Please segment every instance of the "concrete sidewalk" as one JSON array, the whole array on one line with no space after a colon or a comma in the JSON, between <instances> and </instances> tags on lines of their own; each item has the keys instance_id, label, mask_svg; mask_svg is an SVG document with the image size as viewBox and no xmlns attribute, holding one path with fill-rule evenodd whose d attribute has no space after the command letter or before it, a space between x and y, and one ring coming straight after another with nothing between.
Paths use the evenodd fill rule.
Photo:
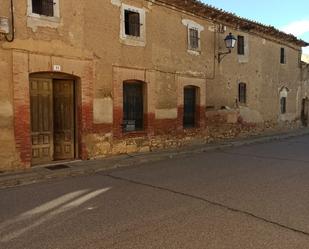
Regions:
<instances>
[{"instance_id":1,"label":"concrete sidewalk","mask_svg":"<svg viewBox=\"0 0 309 249\"><path fill-rule=\"evenodd\" d=\"M120 155L112 157L85 161L63 162L50 165L37 166L26 170L4 173L0 173L0 189L22 185L32 184L37 182L48 181L53 179L93 174L97 172L124 167L140 165L142 164L187 156L194 153L200 153L213 150L224 149L231 147L241 146L258 143L264 143L277 140L281 140L305 135L309 135L309 128L302 128L292 131L267 134L245 138L228 140L209 144L201 144L189 146L177 149L172 149L156 152Z\"/></svg>"}]
</instances>

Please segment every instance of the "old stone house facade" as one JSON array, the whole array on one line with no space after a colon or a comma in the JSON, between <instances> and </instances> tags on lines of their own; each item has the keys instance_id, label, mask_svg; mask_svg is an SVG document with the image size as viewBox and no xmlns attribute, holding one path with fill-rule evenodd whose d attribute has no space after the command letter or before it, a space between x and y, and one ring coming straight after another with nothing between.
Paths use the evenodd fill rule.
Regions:
<instances>
[{"instance_id":1,"label":"old stone house facade","mask_svg":"<svg viewBox=\"0 0 309 249\"><path fill-rule=\"evenodd\" d=\"M295 122L301 115L304 82L300 60L301 47L309 45L291 35L285 34L273 28L238 17L192 0L185 1L167 0L106 0L102 1L66 0L24 0L14 1L14 15L10 17L11 0L1 0L0 16L9 16L11 33L1 36L0 47L0 71L2 76L0 80L0 169L15 169L62 160L87 159L115 154L148 151L169 147L175 147L190 143L193 139L203 142L222 136L233 136L244 132L249 133L258 127L264 127L266 123L274 125L284 122ZM237 47L223 59L218 53L225 52L224 38L230 32L238 38Z\"/></svg>"}]
</instances>

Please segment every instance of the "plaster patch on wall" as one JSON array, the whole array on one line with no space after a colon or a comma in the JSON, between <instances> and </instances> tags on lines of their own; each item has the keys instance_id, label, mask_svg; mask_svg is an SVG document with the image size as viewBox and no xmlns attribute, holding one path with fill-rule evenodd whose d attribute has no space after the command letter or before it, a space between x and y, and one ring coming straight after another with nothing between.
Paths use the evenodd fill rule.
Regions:
<instances>
[{"instance_id":1,"label":"plaster patch on wall","mask_svg":"<svg viewBox=\"0 0 309 249\"><path fill-rule=\"evenodd\" d=\"M240 115L245 122L250 123L260 123L264 122L262 115L258 111L250 109L251 108L245 107L240 107L239 112L240 110Z\"/></svg>"},{"instance_id":2,"label":"plaster patch on wall","mask_svg":"<svg viewBox=\"0 0 309 249\"><path fill-rule=\"evenodd\" d=\"M174 109L156 109L155 114L156 119L177 119L177 108L172 108Z\"/></svg>"},{"instance_id":3,"label":"plaster patch on wall","mask_svg":"<svg viewBox=\"0 0 309 249\"><path fill-rule=\"evenodd\" d=\"M188 53L195 56L199 56L201 53L199 51L187 50Z\"/></svg>"},{"instance_id":4,"label":"plaster patch on wall","mask_svg":"<svg viewBox=\"0 0 309 249\"><path fill-rule=\"evenodd\" d=\"M212 32L216 32L217 28L215 25L210 26L208 27L208 31Z\"/></svg>"},{"instance_id":5,"label":"plaster patch on wall","mask_svg":"<svg viewBox=\"0 0 309 249\"><path fill-rule=\"evenodd\" d=\"M93 102L94 122L96 124L101 124L106 123L111 124L113 121L113 100L110 98L95 98Z\"/></svg>"},{"instance_id":6,"label":"plaster patch on wall","mask_svg":"<svg viewBox=\"0 0 309 249\"><path fill-rule=\"evenodd\" d=\"M297 118L297 114L293 113L284 113L286 114L281 114L279 118L279 121L286 122L286 121L290 122L295 120Z\"/></svg>"},{"instance_id":7,"label":"plaster patch on wall","mask_svg":"<svg viewBox=\"0 0 309 249\"><path fill-rule=\"evenodd\" d=\"M116 6L119 7L121 6L121 0L111 0L111 4Z\"/></svg>"},{"instance_id":8,"label":"plaster patch on wall","mask_svg":"<svg viewBox=\"0 0 309 249\"><path fill-rule=\"evenodd\" d=\"M7 101L2 101L4 102L0 102L0 128L7 128L12 126L13 108L12 104L11 103Z\"/></svg>"},{"instance_id":9,"label":"plaster patch on wall","mask_svg":"<svg viewBox=\"0 0 309 249\"><path fill-rule=\"evenodd\" d=\"M13 107L11 103L7 101L3 101L5 102L0 102L0 115L1 119L2 117L6 118L14 116L13 115Z\"/></svg>"},{"instance_id":10,"label":"plaster patch on wall","mask_svg":"<svg viewBox=\"0 0 309 249\"><path fill-rule=\"evenodd\" d=\"M56 17L54 21L43 19L45 18L40 18L29 16L27 18L27 27L32 29L33 32L36 32L39 26L40 27L46 27L56 29L60 26L60 19Z\"/></svg>"},{"instance_id":11,"label":"plaster patch on wall","mask_svg":"<svg viewBox=\"0 0 309 249\"><path fill-rule=\"evenodd\" d=\"M202 31L204 31L204 27L201 25L191 20L187 19L183 19L182 22L182 24L186 26L187 27L193 27L197 29L201 32Z\"/></svg>"}]
</instances>

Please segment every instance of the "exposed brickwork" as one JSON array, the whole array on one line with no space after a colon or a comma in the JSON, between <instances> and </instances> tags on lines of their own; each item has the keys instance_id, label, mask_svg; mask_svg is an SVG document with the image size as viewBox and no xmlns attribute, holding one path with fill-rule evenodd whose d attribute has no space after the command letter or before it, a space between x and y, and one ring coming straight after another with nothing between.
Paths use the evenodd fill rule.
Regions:
<instances>
[{"instance_id":1,"label":"exposed brickwork","mask_svg":"<svg viewBox=\"0 0 309 249\"><path fill-rule=\"evenodd\" d=\"M21 163L23 167L30 167L31 163L31 142L30 133L31 129L30 124L30 98L29 93L28 68L26 63L28 60L28 55L25 53L13 53L13 89L14 121L14 128L16 144L16 149L20 156ZM27 77L27 81L25 83L24 78Z\"/></svg>"},{"instance_id":2,"label":"exposed brickwork","mask_svg":"<svg viewBox=\"0 0 309 249\"><path fill-rule=\"evenodd\" d=\"M155 120L154 128L155 134L156 135L174 134L178 133L177 132L177 119L161 119L159 120Z\"/></svg>"},{"instance_id":3,"label":"exposed brickwork","mask_svg":"<svg viewBox=\"0 0 309 249\"><path fill-rule=\"evenodd\" d=\"M113 129L113 124L93 124L93 127L92 132L98 134L100 134L111 133Z\"/></svg>"},{"instance_id":4,"label":"exposed brickwork","mask_svg":"<svg viewBox=\"0 0 309 249\"><path fill-rule=\"evenodd\" d=\"M83 159L89 159L87 146L84 142L83 137L87 134L93 133L94 129L93 124L93 107L92 103L93 99L93 63L88 61L87 62L79 61L74 66L74 60L54 57L44 56L36 63L34 59L30 66L28 57L33 55L27 53L17 52L13 52L13 67L14 115L14 127L16 143L16 148L20 155L21 163L23 167L31 167L31 146L30 107L29 84L29 72L33 73L35 68L40 68L44 71L50 71L51 60L55 61L64 68L68 68L68 72L62 72L69 74L73 71L77 74L73 77L78 77L76 88L79 95L77 99L77 120L78 148L79 156Z\"/></svg>"}]
</instances>

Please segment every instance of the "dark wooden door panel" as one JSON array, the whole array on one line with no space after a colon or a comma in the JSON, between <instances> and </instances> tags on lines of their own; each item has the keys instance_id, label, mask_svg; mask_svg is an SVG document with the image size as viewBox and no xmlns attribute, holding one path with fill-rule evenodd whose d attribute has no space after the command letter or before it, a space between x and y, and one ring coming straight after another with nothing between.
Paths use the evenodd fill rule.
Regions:
<instances>
[{"instance_id":1,"label":"dark wooden door panel","mask_svg":"<svg viewBox=\"0 0 309 249\"><path fill-rule=\"evenodd\" d=\"M189 88L184 88L184 107L183 124L185 128L195 127L195 122L196 116L195 118L196 110L196 88L192 87L187 87Z\"/></svg>"},{"instance_id":2,"label":"dark wooden door panel","mask_svg":"<svg viewBox=\"0 0 309 249\"><path fill-rule=\"evenodd\" d=\"M32 148L32 163L37 164L51 161L53 157L53 138L52 115L53 112L52 107L52 96L53 92L52 85L52 80L46 79L30 79L30 98L31 120L31 126Z\"/></svg>"},{"instance_id":3,"label":"dark wooden door panel","mask_svg":"<svg viewBox=\"0 0 309 249\"><path fill-rule=\"evenodd\" d=\"M53 102L54 112L54 160L74 159L74 156L74 121L74 86L73 81L69 80L54 80L53 88L54 94Z\"/></svg>"}]
</instances>

